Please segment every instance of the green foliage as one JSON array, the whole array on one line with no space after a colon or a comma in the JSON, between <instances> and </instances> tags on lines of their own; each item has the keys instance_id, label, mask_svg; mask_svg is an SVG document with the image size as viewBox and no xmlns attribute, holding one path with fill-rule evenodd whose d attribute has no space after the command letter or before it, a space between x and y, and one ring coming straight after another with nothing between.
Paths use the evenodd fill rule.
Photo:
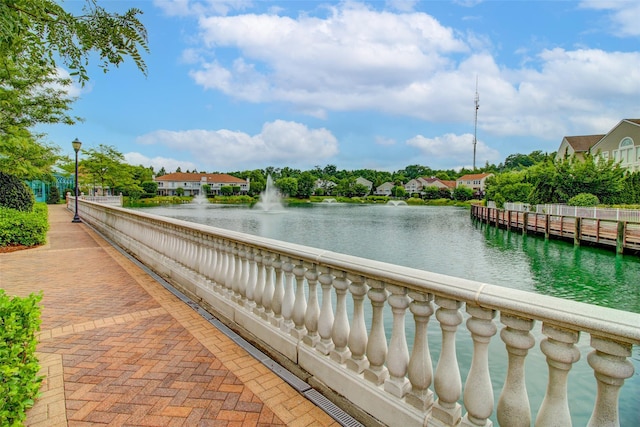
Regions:
<instances>
[{"instance_id":1,"label":"green foliage","mask_svg":"<svg viewBox=\"0 0 640 427\"><path fill-rule=\"evenodd\" d=\"M37 135L33 135L29 130L10 127L10 129L0 129L0 170L23 179L40 179L45 180L51 177L51 167L62 158L59 155L60 148L40 142ZM3 89L0 87L0 101L3 106L3 111L6 104L3 99ZM0 115L0 126L2 126L3 116L6 114L4 110Z\"/></svg>"},{"instance_id":2,"label":"green foliage","mask_svg":"<svg viewBox=\"0 0 640 427\"><path fill-rule=\"evenodd\" d=\"M529 199L530 195L533 190L533 185L527 182L525 172L521 171L510 171L488 177L486 181L485 196L487 200L494 200L499 207L502 207L505 202L519 202L526 203Z\"/></svg>"},{"instance_id":3,"label":"green foliage","mask_svg":"<svg viewBox=\"0 0 640 427\"><path fill-rule=\"evenodd\" d=\"M597 196L587 193L581 193L569 199L568 204L569 206L592 207L597 206L600 202Z\"/></svg>"},{"instance_id":4,"label":"green foliage","mask_svg":"<svg viewBox=\"0 0 640 427\"><path fill-rule=\"evenodd\" d=\"M626 174L623 180L623 189L619 198L618 199L619 202L630 204L640 204L640 170L635 172Z\"/></svg>"},{"instance_id":5,"label":"green foliage","mask_svg":"<svg viewBox=\"0 0 640 427\"><path fill-rule=\"evenodd\" d=\"M177 189L176 187L175 194L176 196L180 197L184 196L185 191L182 187L178 187ZM221 190L225 188L223 186Z\"/></svg>"},{"instance_id":6,"label":"green foliage","mask_svg":"<svg viewBox=\"0 0 640 427\"><path fill-rule=\"evenodd\" d=\"M393 187L391 191L392 196L398 198L404 198L406 194L406 190L405 189L402 185L397 185Z\"/></svg>"},{"instance_id":7,"label":"green foliage","mask_svg":"<svg viewBox=\"0 0 640 427\"><path fill-rule=\"evenodd\" d=\"M406 203L410 205L424 205L425 203L424 199L413 197L406 199Z\"/></svg>"},{"instance_id":8,"label":"green foliage","mask_svg":"<svg viewBox=\"0 0 640 427\"><path fill-rule=\"evenodd\" d=\"M279 189L281 193L293 197L297 196L298 191L298 181L296 178L288 177L278 179L275 183L275 186Z\"/></svg>"},{"instance_id":9,"label":"green foliage","mask_svg":"<svg viewBox=\"0 0 640 427\"><path fill-rule=\"evenodd\" d=\"M0 207L0 247L6 246L17 245L32 246L44 244L46 241L46 234L49 228L48 219L48 210L46 204L42 203L36 203L33 210L30 212L21 211L9 208Z\"/></svg>"},{"instance_id":10,"label":"green foliage","mask_svg":"<svg viewBox=\"0 0 640 427\"><path fill-rule=\"evenodd\" d=\"M49 191L47 198L47 204L55 204L59 203L60 199L60 194L58 189L56 185L51 185Z\"/></svg>"},{"instance_id":11,"label":"green foliage","mask_svg":"<svg viewBox=\"0 0 640 427\"><path fill-rule=\"evenodd\" d=\"M233 193L233 187L229 186L223 186L220 188L220 192L222 196L231 196ZM176 194L178 193L176 189Z\"/></svg>"},{"instance_id":12,"label":"green foliage","mask_svg":"<svg viewBox=\"0 0 640 427\"><path fill-rule=\"evenodd\" d=\"M609 204L619 200L624 187L623 183L624 171L619 165L612 160L604 160L587 154L583 160L569 159L562 159L554 162L550 160L531 167L527 172L528 181L534 186L529 202L533 204L550 203L565 203L572 197L581 193L595 194L602 203Z\"/></svg>"},{"instance_id":13,"label":"green foliage","mask_svg":"<svg viewBox=\"0 0 640 427\"><path fill-rule=\"evenodd\" d=\"M12 175L0 171L0 207L5 207L21 211L30 212L33 208L35 198L31 190L23 181Z\"/></svg>"},{"instance_id":14,"label":"green foliage","mask_svg":"<svg viewBox=\"0 0 640 427\"><path fill-rule=\"evenodd\" d=\"M146 194L155 196L157 193L158 185L159 184L153 181L144 181L146 182L142 182L141 186L144 191Z\"/></svg>"},{"instance_id":15,"label":"green foliage","mask_svg":"<svg viewBox=\"0 0 640 427\"><path fill-rule=\"evenodd\" d=\"M4 290L0 289L0 397L0 425L4 426L13 425L22 425L26 417L26 410L33 405L43 378L37 375L40 368L35 352L37 343L36 334L40 329L40 308L38 304L42 298L42 293L32 294L26 298L12 297L7 296Z\"/></svg>"},{"instance_id":16,"label":"green foliage","mask_svg":"<svg viewBox=\"0 0 640 427\"><path fill-rule=\"evenodd\" d=\"M201 191L202 191L204 195L209 195L211 192L211 186L208 184L202 184L201 187ZM154 192L155 195L155 190L157 190L157 184Z\"/></svg>"},{"instance_id":17,"label":"green foliage","mask_svg":"<svg viewBox=\"0 0 640 427\"><path fill-rule=\"evenodd\" d=\"M473 190L470 188L462 186L459 186L454 189L453 194L453 199L457 201L467 201L472 199L473 197Z\"/></svg>"}]
</instances>

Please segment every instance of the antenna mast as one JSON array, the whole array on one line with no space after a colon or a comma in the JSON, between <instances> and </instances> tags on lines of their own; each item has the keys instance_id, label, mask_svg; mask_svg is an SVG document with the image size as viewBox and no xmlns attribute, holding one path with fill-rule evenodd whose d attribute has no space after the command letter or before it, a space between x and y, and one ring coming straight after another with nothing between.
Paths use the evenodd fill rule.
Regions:
<instances>
[{"instance_id":1,"label":"antenna mast","mask_svg":"<svg viewBox=\"0 0 640 427\"><path fill-rule=\"evenodd\" d=\"M477 122L479 105L478 82L478 78L476 75L476 81L475 104L475 120L474 129L473 152L473 168L475 171L476 167L476 155L477 133Z\"/></svg>"}]
</instances>

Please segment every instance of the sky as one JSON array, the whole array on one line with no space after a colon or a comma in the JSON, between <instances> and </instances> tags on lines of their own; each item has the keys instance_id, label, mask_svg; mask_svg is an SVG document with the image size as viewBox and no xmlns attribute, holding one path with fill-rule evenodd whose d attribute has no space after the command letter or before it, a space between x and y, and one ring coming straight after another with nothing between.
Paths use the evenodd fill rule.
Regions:
<instances>
[{"instance_id":1,"label":"sky","mask_svg":"<svg viewBox=\"0 0 640 427\"><path fill-rule=\"evenodd\" d=\"M98 67L90 68L90 84L72 87L69 94L77 97L72 113L85 119L81 124L39 127L66 154L72 156L71 140L79 137L85 149L108 144L124 154L127 163L181 171L226 172L287 167L304 170L333 165L346 170L373 169L393 172L414 164L440 170L473 166L476 140L475 166L501 163L511 153L556 152L564 136L605 134L623 119L640 118L640 1L590 1L426 1L404 0L355 1L177 0L100 1L108 11L122 13L133 6L144 11L140 18L148 31L150 52L144 56L149 72L145 77L130 60L104 74ZM75 0L62 3L68 9L83 5ZM476 93L479 99L476 124Z\"/></svg>"}]
</instances>

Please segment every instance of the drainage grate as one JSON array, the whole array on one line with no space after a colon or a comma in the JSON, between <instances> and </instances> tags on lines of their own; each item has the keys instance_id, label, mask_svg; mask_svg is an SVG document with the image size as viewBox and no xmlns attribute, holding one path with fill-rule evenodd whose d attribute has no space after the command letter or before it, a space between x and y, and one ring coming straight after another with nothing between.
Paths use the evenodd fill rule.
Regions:
<instances>
[{"instance_id":1,"label":"drainage grate","mask_svg":"<svg viewBox=\"0 0 640 427\"><path fill-rule=\"evenodd\" d=\"M320 408L322 409L335 420L343 426L352 427L364 426L316 390L315 389L311 389L303 393L307 399L311 401Z\"/></svg>"},{"instance_id":2,"label":"drainage grate","mask_svg":"<svg viewBox=\"0 0 640 427\"><path fill-rule=\"evenodd\" d=\"M296 376L281 365L271 359L267 359L262 362L268 368L291 386L297 390L298 392L303 393L311 388L311 386Z\"/></svg>"}]
</instances>

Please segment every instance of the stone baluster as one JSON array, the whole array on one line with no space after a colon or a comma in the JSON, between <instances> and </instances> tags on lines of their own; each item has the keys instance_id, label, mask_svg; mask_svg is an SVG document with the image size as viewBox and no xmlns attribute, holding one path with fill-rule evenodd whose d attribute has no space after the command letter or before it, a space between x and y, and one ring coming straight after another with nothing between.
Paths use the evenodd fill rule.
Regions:
<instances>
[{"instance_id":1,"label":"stone baluster","mask_svg":"<svg viewBox=\"0 0 640 427\"><path fill-rule=\"evenodd\" d=\"M229 251L229 241L220 241L220 251L222 258L222 262L220 266L219 277L218 281L220 288L220 292L225 295L227 294L227 282L226 277L229 266L229 260L230 256Z\"/></svg>"},{"instance_id":2,"label":"stone baluster","mask_svg":"<svg viewBox=\"0 0 640 427\"><path fill-rule=\"evenodd\" d=\"M284 292L282 307L282 314L283 320L281 326L281 330L289 334L294 327L292 317L295 300L293 285L293 281L294 277L293 272L294 265L288 257L282 257L284 274L285 275Z\"/></svg>"},{"instance_id":3,"label":"stone baluster","mask_svg":"<svg viewBox=\"0 0 640 427\"><path fill-rule=\"evenodd\" d=\"M253 249L248 249L247 253L248 267L248 274L246 290L246 298L245 307L251 312L255 306L254 295L257 277L257 267L255 257L255 253Z\"/></svg>"},{"instance_id":4,"label":"stone baluster","mask_svg":"<svg viewBox=\"0 0 640 427\"><path fill-rule=\"evenodd\" d=\"M233 250L233 260L234 270L232 284L232 293L231 298L233 302L239 303L241 299L240 288L241 284L242 270L242 259L245 246L239 244L235 244Z\"/></svg>"},{"instance_id":5,"label":"stone baluster","mask_svg":"<svg viewBox=\"0 0 640 427\"><path fill-rule=\"evenodd\" d=\"M531 414L530 405L526 388L525 375L525 360L529 349L535 345L535 339L530 332L534 325L534 321L507 314L501 313L500 320L505 326L501 331L500 335L506 346L508 354L508 365L507 374L503 388L497 407L497 418L499 425L519 427L531 427Z\"/></svg>"},{"instance_id":6,"label":"stone baluster","mask_svg":"<svg viewBox=\"0 0 640 427\"><path fill-rule=\"evenodd\" d=\"M275 276L274 289L271 307L273 314L269 319L272 325L278 328L281 326L283 318L282 317L282 304L284 296L283 269L283 263L280 255L277 254L272 264L275 271Z\"/></svg>"},{"instance_id":7,"label":"stone baluster","mask_svg":"<svg viewBox=\"0 0 640 427\"><path fill-rule=\"evenodd\" d=\"M477 426L491 426L490 416L493 411L494 403L493 390L489 371L488 348L490 340L497 333L497 328L493 320L496 314L495 310L484 308L474 304L466 303L466 311L470 316L466 323L473 340L473 352L471 365L465 385L463 401L467 412L462 420L461 425L470 427Z\"/></svg>"},{"instance_id":8,"label":"stone baluster","mask_svg":"<svg viewBox=\"0 0 640 427\"><path fill-rule=\"evenodd\" d=\"M567 381L568 373L574 363L579 360L580 354L575 344L579 338L579 332L558 327L547 323L543 323L542 332L547 337L541 341L540 347L546 358L549 370L549 375L546 393L534 424L538 427L547 426L572 426L568 403L567 388Z\"/></svg>"},{"instance_id":9,"label":"stone baluster","mask_svg":"<svg viewBox=\"0 0 640 427\"><path fill-rule=\"evenodd\" d=\"M384 326L383 309L388 295L383 282L372 279L366 279L370 288L367 294L372 305L372 318L371 331L368 338L366 353L367 359L369 363L369 367L364 370L364 378L369 381L377 385L382 385L389 375L385 365L388 351L387 343Z\"/></svg>"},{"instance_id":10,"label":"stone baluster","mask_svg":"<svg viewBox=\"0 0 640 427\"><path fill-rule=\"evenodd\" d=\"M212 267L213 269L213 281L215 284L215 290L219 292L220 290L220 276L221 276L220 272L222 267L223 261L222 246L222 242L217 238L213 240L213 244L215 263Z\"/></svg>"},{"instance_id":11,"label":"stone baluster","mask_svg":"<svg viewBox=\"0 0 640 427\"><path fill-rule=\"evenodd\" d=\"M309 292L309 298L304 320L307 333L303 338L303 342L313 348L320 339L318 332L318 320L320 311L320 307L318 301L317 289L318 273L315 264L305 262L304 265L306 269L305 276L308 284Z\"/></svg>"},{"instance_id":12,"label":"stone baluster","mask_svg":"<svg viewBox=\"0 0 640 427\"><path fill-rule=\"evenodd\" d=\"M307 332L305 325L305 317L307 306L306 298L304 290L305 273L305 269L303 265L303 261L299 260L295 265L293 271L295 278L295 296L292 314L292 319L295 326L291 333L292 336L299 340L303 339Z\"/></svg>"},{"instance_id":13,"label":"stone baluster","mask_svg":"<svg viewBox=\"0 0 640 427\"><path fill-rule=\"evenodd\" d=\"M207 283L210 287L213 283L214 272L215 260L215 256L214 241L211 235L207 235L205 240L206 244L206 254L205 263L204 274L207 280Z\"/></svg>"},{"instance_id":14,"label":"stone baluster","mask_svg":"<svg viewBox=\"0 0 640 427\"><path fill-rule=\"evenodd\" d=\"M336 291L337 296L336 307L336 313L332 328L331 335L334 347L330 354L331 359L337 363L344 364L350 356L350 352L348 348L348 339L350 331L347 309L347 294L349 283L346 277L346 273L342 271L334 271L334 276L333 285Z\"/></svg>"},{"instance_id":15,"label":"stone baluster","mask_svg":"<svg viewBox=\"0 0 640 427\"><path fill-rule=\"evenodd\" d=\"M262 303L263 310L261 314L261 318L266 321L273 316L272 302L274 291L274 267L273 269L274 255L268 251L263 251L263 263L265 267L265 285L262 297Z\"/></svg>"},{"instance_id":16,"label":"stone baluster","mask_svg":"<svg viewBox=\"0 0 640 427\"><path fill-rule=\"evenodd\" d=\"M440 324L442 332L442 348L436 369L434 382L435 392L439 397L433 406L432 416L437 425L457 425L461 418L461 407L457 402L460 397L462 389L460 373L456 354L455 337L458 326L462 321L462 316L459 310L462 303L452 299L436 296L435 301L439 307L436 311L436 317Z\"/></svg>"},{"instance_id":17,"label":"stone baluster","mask_svg":"<svg viewBox=\"0 0 640 427\"><path fill-rule=\"evenodd\" d=\"M413 406L422 411L428 411L431 407L433 403L433 393L429 388L433 379L433 371L431 357L428 342L428 324L430 317L434 312L432 301L433 295L426 293L421 293L410 291L409 294L411 301L409 308L414 317L415 327L415 334L413 348L408 367L408 377L412 387L406 396L406 401Z\"/></svg>"},{"instance_id":18,"label":"stone baluster","mask_svg":"<svg viewBox=\"0 0 640 427\"><path fill-rule=\"evenodd\" d=\"M351 355L346 362L347 368L361 374L368 366L368 361L365 356L367 344L367 335L364 311L364 298L368 291L368 287L365 282L364 277L357 275L349 275L347 277L351 282L349 287L353 300L353 317L348 342L349 348Z\"/></svg>"},{"instance_id":19,"label":"stone baluster","mask_svg":"<svg viewBox=\"0 0 640 427\"><path fill-rule=\"evenodd\" d=\"M620 390L626 378L630 378L634 372L633 364L627 358L632 356L632 344L618 342L592 335L591 340L591 345L594 349L587 357L589 365L593 368L595 377L597 381L597 392L594 410L587 427L606 426L619 426L618 398Z\"/></svg>"},{"instance_id":20,"label":"stone baluster","mask_svg":"<svg viewBox=\"0 0 640 427\"><path fill-rule=\"evenodd\" d=\"M331 333L334 321L334 315L332 306L331 293L333 278L329 268L323 266L319 266L318 269L320 273L319 280L322 290L322 303L318 323L318 333L320 337L320 341L316 345L316 350L325 355L328 355L334 347L331 337Z\"/></svg>"},{"instance_id":21,"label":"stone baluster","mask_svg":"<svg viewBox=\"0 0 640 427\"><path fill-rule=\"evenodd\" d=\"M239 254L240 261L241 275L240 275L238 288L239 292L239 298L236 302L243 307L246 303L246 299L247 285L249 278L249 266L248 255L251 249L243 245L242 250Z\"/></svg>"},{"instance_id":22,"label":"stone baluster","mask_svg":"<svg viewBox=\"0 0 640 427\"><path fill-rule=\"evenodd\" d=\"M401 399L409 390L410 384L406 376L409 359L409 355L405 331L405 314L410 302L406 288L399 286L387 284L387 289L391 294L389 297L389 303L392 309L393 317L393 324L392 331L387 359L387 366L390 376L384 381L384 390Z\"/></svg>"},{"instance_id":23,"label":"stone baluster","mask_svg":"<svg viewBox=\"0 0 640 427\"><path fill-rule=\"evenodd\" d=\"M235 270L235 266L233 256L233 250L237 251L236 244L235 242L229 242L227 249L227 271L224 276L224 284L226 296L230 298L233 294L233 275Z\"/></svg>"},{"instance_id":24,"label":"stone baluster","mask_svg":"<svg viewBox=\"0 0 640 427\"><path fill-rule=\"evenodd\" d=\"M264 311L264 307L262 305L262 300L264 291L265 281L265 268L263 262L263 258L262 251L255 249L256 270L257 268L256 285L254 291L254 297L255 305L253 308L253 313L260 317Z\"/></svg>"}]
</instances>

